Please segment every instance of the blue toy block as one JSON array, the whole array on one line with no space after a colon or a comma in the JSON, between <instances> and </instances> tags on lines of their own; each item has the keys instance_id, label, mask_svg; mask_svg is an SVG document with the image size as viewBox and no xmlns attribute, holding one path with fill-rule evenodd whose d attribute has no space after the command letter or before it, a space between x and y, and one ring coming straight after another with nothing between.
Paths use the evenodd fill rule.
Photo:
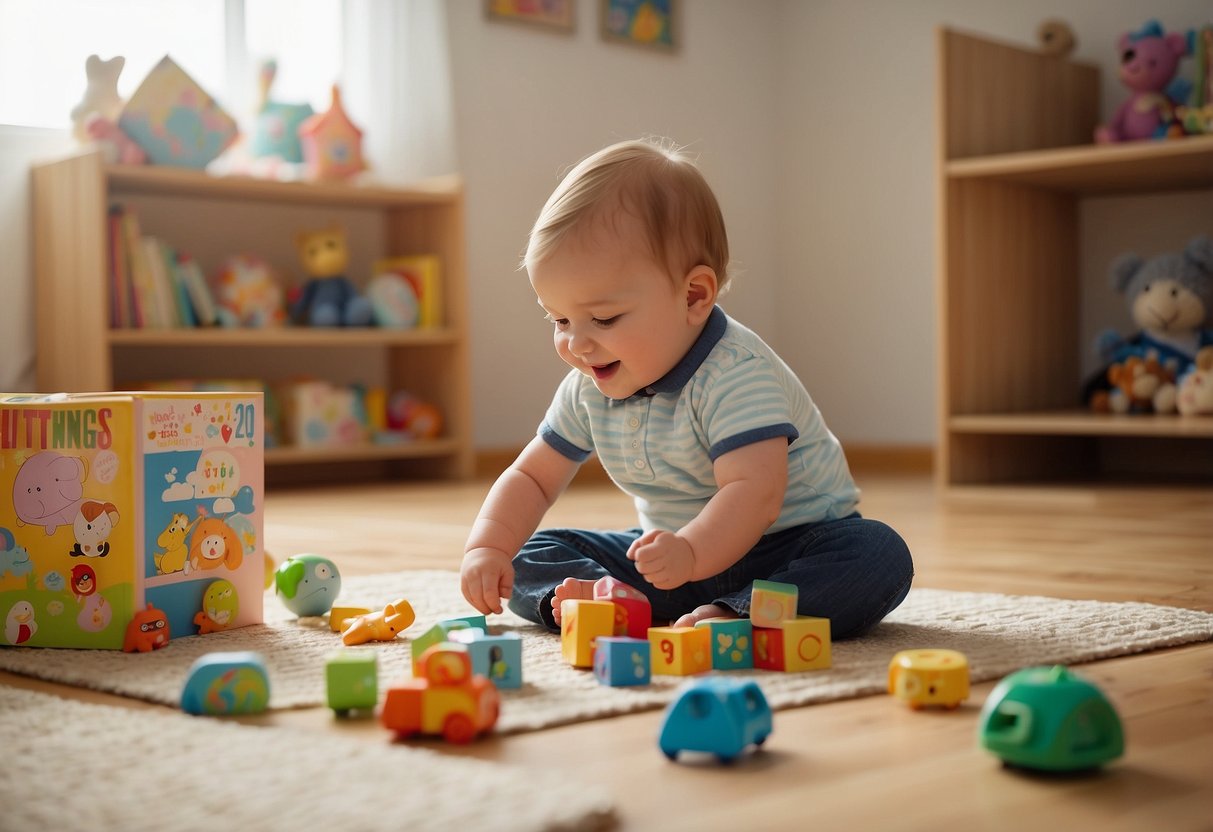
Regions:
<instances>
[{"instance_id":1,"label":"blue toy block","mask_svg":"<svg viewBox=\"0 0 1213 832\"><path fill-rule=\"evenodd\" d=\"M646 685L650 683L651 675L651 647L648 640L617 636L606 637L601 636L596 639L593 669L596 677L600 683L610 686L625 686Z\"/></svg>"},{"instance_id":2,"label":"blue toy block","mask_svg":"<svg viewBox=\"0 0 1213 832\"><path fill-rule=\"evenodd\" d=\"M508 632L496 635L491 635L481 630L470 627L453 630L450 634L450 640L466 645L472 661L472 673L486 677L499 688L520 688L522 684L522 641L518 633Z\"/></svg>"},{"instance_id":3,"label":"blue toy block","mask_svg":"<svg viewBox=\"0 0 1213 832\"><path fill-rule=\"evenodd\" d=\"M441 625L448 625L463 624L469 627L476 628L487 633L489 632L486 616L481 614L445 619L438 622Z\"/></svg>"},{"instance_id":4,"label":"blue toy block","mask_svg":"<svg viewBox=\"0 0 1213 832\"><path fill-rule=\"evenodd\" d=\"M716 670L733 670L753 668L753 634L752 622L748 619L711 619L698 622L695 626L709 630L711 637L711 654L712 668Z\"/></svg>"},{"instance_id":5,"label":"blue toy block","mask_svg":"<svg viewBox=\"0 0 1213 832\"><path fill-rule=\"evenodd\" d=\"M196 660L190 668L182 693L181 708L189 714L218 716L262 713L269 705L269 680L264 660L260 654L251 651L209 653Z\"/></svg>"}]
</instances>

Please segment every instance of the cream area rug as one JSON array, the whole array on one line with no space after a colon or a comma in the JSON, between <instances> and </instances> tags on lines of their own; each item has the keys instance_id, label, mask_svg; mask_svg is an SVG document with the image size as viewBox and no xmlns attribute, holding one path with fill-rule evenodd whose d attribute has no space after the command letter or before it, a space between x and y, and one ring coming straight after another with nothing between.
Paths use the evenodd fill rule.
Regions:
<instances>
[{"instance_id":1,"label":"cream area rug","mask_svg":"<svg viewBox=\"0 0 1213 832\"><path fill-rule=\"evenodd\" d=\"M1071 664L1213 639L1213 614L1141 603L1112 603L922 589L913 589L903 604L867 636L834 644L832 669L789 674L764 671L732 671L734 675L756 679L774 709L880 693L886 690L888 662L896 651L912 648L952 648L967 655L973 682L998 678L1026 665ZM416 609L417 621L394 642L344 648L322 619L297 619L273 597L266 597L266 624L233 631L174 639L166 648L147 654L73 650L9 648L0 650L0 669L176 706L187 670L197 657L212 651L254 650L263 654L269 671L272 709L317 706L325 703L324 667L327 656L339 649L379 651L380 691L411 672L409 641L441 619L475 614L461 597L456 572L408 571L345 580L341 600L373 609L402 596ZM684 678L657 676L648 687L612 688L600 685L589 671L571 668L561 658L559 637L509 614L489 618L491 630L519 632L523 639L523 688L503 690L498 733L518 732L665 706Z\"/></svg>"},{"instance_id":2,"label":"cream area rug","mask_svg":"<svg viewBox=\"0 0 1213 832\"><path fill-rule=\"evenodd\" d=\"M0 742L5 762L0 768L0 828L11 830L89 830L93 832L149 832L163 830L391 830L596 830L613 825L612 802L604 789L506 765L455 757L387 741L381 744L311 732L252 726L164 710L132 709L67 700L51 695L0 686Z\"/></svg>"}]
</instances>

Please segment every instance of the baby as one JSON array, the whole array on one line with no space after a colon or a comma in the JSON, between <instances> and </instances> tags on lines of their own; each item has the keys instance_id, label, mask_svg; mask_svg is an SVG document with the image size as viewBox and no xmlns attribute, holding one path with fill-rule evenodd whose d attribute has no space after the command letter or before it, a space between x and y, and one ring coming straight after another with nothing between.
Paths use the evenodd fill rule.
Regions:
<instances>
[{"instance_id":1,"label":"baby","mask_svg":"<svg viewBox=\"0 0 1213 832\"><path fill-rule=\"evenodd\" d=\"M524 261L533 290L552 327L556 352L570 367L533 439L492 487L469 534L461 571L462 594L481 613L501 613L503 597L516 614L556 631L563 599L591 598L594 581L609 575L637 588L651 600L654 621L686 626L708 618L748 616L752 581L764 579L794 584L799 590L798 613L829 618L835 640L859 635L875 625L906 597L914 574L910 552L896 531L855 511L859 495L841 447L797 377L769 346L716 305L729 283L727 239L720 207L698 168L678 150L650 141L627 141L609 147L580 162L558 185L532 228ZM616 484L634 499L640 527L627 530L535 529L590 453L595 453Z\"/></svg>"}]
</instances>

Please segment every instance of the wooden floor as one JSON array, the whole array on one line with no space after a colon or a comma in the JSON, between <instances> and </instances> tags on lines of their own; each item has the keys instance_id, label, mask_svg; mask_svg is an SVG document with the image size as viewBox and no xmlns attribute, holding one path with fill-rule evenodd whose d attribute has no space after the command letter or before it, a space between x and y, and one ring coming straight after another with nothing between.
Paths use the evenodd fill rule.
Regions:
<instances>
[{"instance_id":1,"label":"wooden floor","mask_svg":"<svg viewBox=\"0 0 1213 832\"><path fill-rule=\"evenodd\" d=\"M976 716L993 683L977 684L968 703L957 712L911 712L885 695L778 712L767 747L732 767L668 763L655 746L660 711L481 741L465 749L426 743L443 752L539 768L568 767L576 780L601 782L615 792L624 829L922 829L1213 830L1213 643L1084 665L1080 670L1105 690L1126 723L1127 754L1100 774L1078 778L1031 777L1008 770L975 745ZM1105 600L1140 600L1213 612L1213 489L1002 490L993 494L940 498L927 475L860 474L864 513L900 529L916 558L915 586ZM389 485L270 493L266 506L266 542L276 557L307 551L327 553L349 575L415 568L458 568L464 537L489 483L435 486ZM630 504L609 486L576 485L549 516L549 525L620 526L634 521ZM373 722L338 722L324 708L269 714L252 720L385 742L389 736ZM157 707L0 674L0 682L137 708Z\"/></svg>"}]
</instances>

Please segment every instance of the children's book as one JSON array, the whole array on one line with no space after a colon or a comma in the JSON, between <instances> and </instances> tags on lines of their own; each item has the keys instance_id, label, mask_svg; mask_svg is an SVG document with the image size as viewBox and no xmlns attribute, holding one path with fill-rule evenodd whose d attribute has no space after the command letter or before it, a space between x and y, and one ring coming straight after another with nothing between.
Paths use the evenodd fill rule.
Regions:
<instances>
[{"instance_id":1,"label":"children's book","mask_svg":"<svg viewBox=\"0 0 1213 832\"><path fill-rule=\"evenodd\" d=\"M0 646L151 649L144 627L162 619L171 639L261 623L264 574L262 501L264 496L263 397L255 392L177 392L39 396L0 395Z\"/></svg>"},{"instance_id":2,"label":"children's book","mask_svg":"<svg viewBox=\"0 0 1213 832\"><path fill-rule=\"evenodd\" d=\"M419 310L417 327L426 328L442 327L444 323L440 260L436 255L416 255L386 258L375 262L373 269L375 275L388 274L397 274L405 278L413 288L418 300Z\"/></svg>"}]
</instances>

